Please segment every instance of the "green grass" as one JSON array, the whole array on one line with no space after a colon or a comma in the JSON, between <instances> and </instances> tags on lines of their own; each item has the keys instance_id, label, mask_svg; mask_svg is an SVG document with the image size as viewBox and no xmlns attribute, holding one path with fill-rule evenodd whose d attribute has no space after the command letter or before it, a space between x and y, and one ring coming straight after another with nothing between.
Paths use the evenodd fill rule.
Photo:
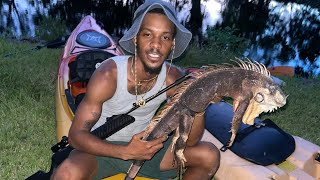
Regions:
<instances>
[{"instance_id":1,"label":"green grass","mask_svg":"<svg viewBox=\"0 0 320 180\"><path fill-rule=\"evenodd\" d=\"M31 51L30 48L37 46L35 44L7 41L0 38L0 129L0 179L24 179L40 169L48 170L51 162L51 155L50 147L56 143L55 124L54 92L58 60L62 49L49 49L43 48L39 50ZM281 77L286 83L283 89L289 96L287 105L274 113L263 115L262 118L271 118L282 128L288 132L306 139L320 146L319 122L320 117L318 113L320 98L319 94L320 84L320 79L309 79ZM193 45L191 48L177 64L189 67L198 67L202 65L213 63L222 63L238 55L236 53L214 47L200 50ZM17 53L6 58L3 56L10 53Z\"/></svg>"},{"instance_id":2,"label":"green grass","mask_svg":"<svg viewBox=\"0 0 320 180\"><path fill-rule=\"evenodd\" d=\"M54 92L57 65L59 55L61 50L44 49L33 51L21 52L27 49L31 49L36 44L19 43L11 42L0 39L0 96L0 151L0 179L23 179L29 176L40 168L46 170L50 167L50 158L51 154L50 149L51 145L55 143ZM15 55L5 58L2 56L16 51Z\"/></svg>"}]
</instances>

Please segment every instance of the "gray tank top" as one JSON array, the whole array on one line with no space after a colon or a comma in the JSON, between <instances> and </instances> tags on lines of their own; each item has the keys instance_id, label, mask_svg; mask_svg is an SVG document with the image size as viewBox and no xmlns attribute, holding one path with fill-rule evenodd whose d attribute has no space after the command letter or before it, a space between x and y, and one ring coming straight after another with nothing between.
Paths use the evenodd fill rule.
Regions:
<instances>
[{"instance_id":1,"label":"gray tank top","mask_svg":"<svg viewBox=\"0 0 320 180\"><path fill-rule=\"evenodd\" d=\"M127 113L133 106L133 103L136 102L136 95L131 94L128 92L127 77L127 65L129 56L117 56L112 58L116 64L117 68L117 87L115 93L113 97L107 101L103 103L102 112L100 117L98 121L92 129L95 129L100 126L106 122L106 118L115 115ZM139 133L144 130L149 123L152 118L162 102L166 100L166 93L164 93L149 102L143 107L140 107L129 114L135 118L135 122L126 127L112 135L106 140L113 141L124 141L129 142L134 134ZM162 67L161 71L153 88L143 95L138 95L138 99L139 99L144 95L144 98L145 99L157 93L166 86L165 82L166 76L166 63L164 63Z\"/></svg>"}]
</instances>

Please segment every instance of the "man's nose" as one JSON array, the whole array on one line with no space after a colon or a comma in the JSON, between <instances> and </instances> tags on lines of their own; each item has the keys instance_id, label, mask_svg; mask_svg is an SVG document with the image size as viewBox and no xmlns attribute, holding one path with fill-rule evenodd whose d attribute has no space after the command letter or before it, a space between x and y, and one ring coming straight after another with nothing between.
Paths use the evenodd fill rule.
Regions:
<instances>
[{"instance_id":1,"label":"man's nose","mask_svg":"<svg viewBox=\"0 0 320 180\"><path fill-rule=\"evenodd\" d=\"M161 39L157 37L156 37L152 39L151 43L151 47L155 49L161 49Z\"/></svg>"}]
</instances>

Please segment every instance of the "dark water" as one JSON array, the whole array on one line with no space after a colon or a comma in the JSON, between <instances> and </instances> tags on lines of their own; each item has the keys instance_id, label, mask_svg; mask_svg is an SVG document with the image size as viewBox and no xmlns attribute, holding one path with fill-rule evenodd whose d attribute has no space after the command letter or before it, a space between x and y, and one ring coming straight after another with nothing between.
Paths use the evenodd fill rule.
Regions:
<instances>
[{"instance_id":1,"label":"dark water","mask_svg":"<svg viewBox=\"0 0 320 180\"><path fill-rule=\"evenodd\" d=\"M251 40L251 47L244 52L244 56L263 62L268 65L288 65L296 67L299 66L305 71L315 75L320 74L320 19L319 10L307 6L290 3L285 4L274 1L270 1L260 0L256 1L236 0L227 0L219 2L215 0L205 0L200 4L200 0L171 0L178 12L179 20L187 26L192 32L195 37L199 37L200 41L205 38L207 25L222 28L228 26L234 27L238 29L237 34L245 37ZM53 0L12 0L10 1L0 1L1 5L0 33L4 35L12 35L18 38L25 37L33 37L39 35L39 26L41 26L42 30L49 34L58 29L60 27L42 26L47 23L46 19L50 18L62 23L69 28L66 33L70 32L84 16L90 14L103 24L107 32L114 36L121 37L123 33L131 24L134 11L143 1L141 0L93 0L89 1L85 0L67 0L63 1Z\"/></svg>"}]
</instances>

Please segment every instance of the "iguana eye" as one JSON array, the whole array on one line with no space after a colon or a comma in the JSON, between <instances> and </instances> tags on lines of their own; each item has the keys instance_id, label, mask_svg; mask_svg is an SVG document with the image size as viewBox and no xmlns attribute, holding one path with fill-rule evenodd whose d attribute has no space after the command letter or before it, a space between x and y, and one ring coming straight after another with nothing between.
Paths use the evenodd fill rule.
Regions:
<instances>
[{"instance_id":1,"label":"iguana eye","mask_svg":"<svg viewBox=\"0 0 320 180\"><path fill-rule=\"evenodd\" d=\"M264 97L263 94L259 93L258 92L254 98L255 101L259 103L263 102L264 101Z\"/></svg>"}]
</instances>

